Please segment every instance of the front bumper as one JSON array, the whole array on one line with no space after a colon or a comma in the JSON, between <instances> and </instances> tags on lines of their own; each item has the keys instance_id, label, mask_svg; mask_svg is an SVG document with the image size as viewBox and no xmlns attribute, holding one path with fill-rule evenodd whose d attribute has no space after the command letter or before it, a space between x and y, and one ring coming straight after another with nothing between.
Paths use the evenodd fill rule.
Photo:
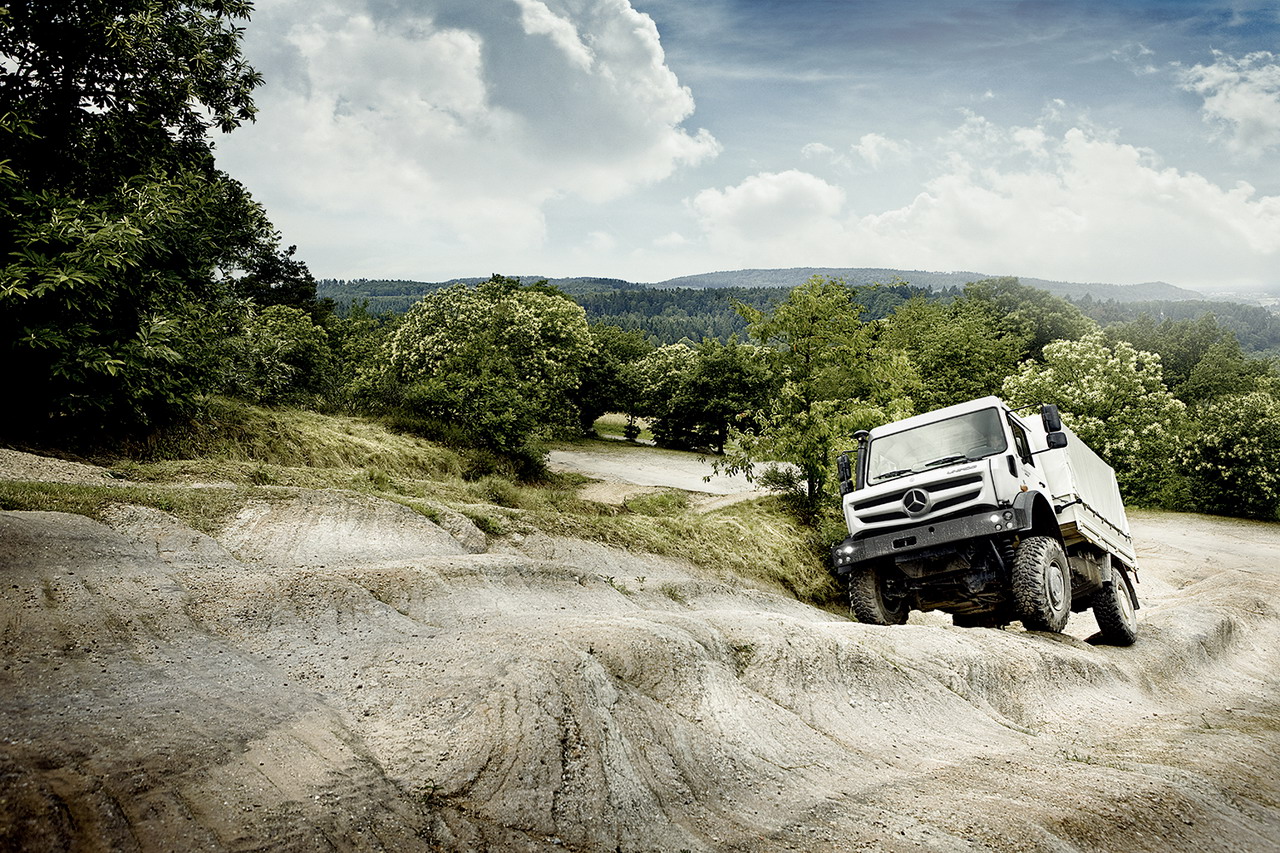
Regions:
<instances>
[{"instance_id":1,"label":"front bumper","mask_svg":"<svg viewBox=\"0 0 1280 853\"><path fill-rule=\"evenodd\" d=\"M907 555L953 543L1029 529L1031 522L1029 508L1013 506L995 509L989 507L970 514L913 525L859 539L849 537L832 548L832 562L837 575L847 574L857 564L891 555Z\"/></svg>"}]
</instances>

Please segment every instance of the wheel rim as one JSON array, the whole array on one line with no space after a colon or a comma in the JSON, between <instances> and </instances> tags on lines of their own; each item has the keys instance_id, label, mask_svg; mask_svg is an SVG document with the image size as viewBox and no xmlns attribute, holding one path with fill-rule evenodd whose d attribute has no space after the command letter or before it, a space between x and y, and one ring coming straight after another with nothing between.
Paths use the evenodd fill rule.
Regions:
<instances>
[{"instance_id":1,"label":"wheel rim","mask_svg":"<svg viewBox=\"0 0 1280 853\"><path fill-rule=\"evenodd\" d=\"M1122 579L1113 584L1117 600L1118 608L1122 619L1126 625L1131 626L1136 625L1136 615L1126 582Z\"/></svg>"},{"instance_id":2,"label":"wheel rim","mask_svg":"<svg viewBox=\"0 0 1280 853\"><path fill-rule=\"evenodd\" d=\"M1065 599L1066 592L1065 583L1061 566L1056 561L1050 563L1047 581L1049 603L1054 611L1060 610Z\"/></svg>"}]
</instances>

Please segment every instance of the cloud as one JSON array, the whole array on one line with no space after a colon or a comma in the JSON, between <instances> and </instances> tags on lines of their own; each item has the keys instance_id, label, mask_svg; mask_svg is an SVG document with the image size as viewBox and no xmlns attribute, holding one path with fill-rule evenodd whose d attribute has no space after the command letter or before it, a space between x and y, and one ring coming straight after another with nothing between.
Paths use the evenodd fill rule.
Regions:
<instances>
[{"instance_id":1,"label":"cloud","mask_svg":"<svg viewBox=\"0 0 1280 853\"><path fill-rule=\"evenodd\" d=\"M817 142L812 142L804 145L801 150L802 157L806 159L816 159L814 158L829 159L835 155L835 150L831 147L823 143Z\"/></svg>"},{"instance_id":2,"label":"cloud","mask_svg":"<svg viewBox=\"0 0 1280 853\"><path fill-rule=\"evenodd\" d=\"M1178 70L1181 88L1204 97L1203 109L1205 120L1230 133L1229 146L1235 150L1255 156L1274 148L1280 148L1280 56L1264 51L1249 54L1239 59L1215 52L1215 63Z\"/></svg>"},{"instance_id":3,"label":"cloud","mask_svg":"<svg viewBox=\"0 0 1280 853\"><path fill-rule=\"evenodd\" d=\"M683 127L694 110L694 97L667 66L655 23L624 0L429 0L407 4L376 0L278 0L259 5L245 43L246 56L270 81L257 94L259 121L220 143L220 163L247 183L284 229L322 236L302 251L319 270L341 261L345 273L357 274L379 246L431 244L457 254L455 266L494 265L488 256L465 257L497 242L518 259L546 239L545 203L568 196L596 203L617 198L719 154L720 145L708 131Z\"/></svg>"},{"instance_id":4,"label":"cloud","mask_svg":"<svg viewBox=\"0 0 1280 853\"><path fill-rule=\"evenodd\" d=\"M809 173L795 170L779 173L760 173L731 188L703 190L693 198L690 204L711 247L727 256L747 258L811 258L804 263L816 263L833 251L832 241L840 241L842 227L839 218L845 203L845 191Z\"/></svg>"},{"instance_id":5,"label":"cloud","mask_svg":"<svg viewBox=\"0 0 1280 853\"><path fill-rule=\"evenodd\" d=\"M1280 196L1259 196L1247 183L1224 189L1196 173L1163 167L1152 152L1117 142L1103 133L1077 127L1051 133L1044 127L1002 127L968 113L960 127L937 141L933 151L938 167L912 200L898 207L860 215L852 212L843 189L800 171L753 175L736 186L700 192L691 202L708 246L722 255L711 262L724 265L733 252L744 266L845 265L1014 272L1079 281L1143 281L1157 278L1197 286L1220 286L1270 277L1280 258Z\"/></svg>"},{"instance_id":6,"label":"cloud","mask_svg":"<svg viewBox=\"0 0 1280 853\"><path fill-rule=\"evenodd\" d=\"M873 168L879 168L885 160L902 156L905 152L905 146L876 133L867 133L860 138L859 142L852 146L852 150Z\"/></svg>"}]
</instances>

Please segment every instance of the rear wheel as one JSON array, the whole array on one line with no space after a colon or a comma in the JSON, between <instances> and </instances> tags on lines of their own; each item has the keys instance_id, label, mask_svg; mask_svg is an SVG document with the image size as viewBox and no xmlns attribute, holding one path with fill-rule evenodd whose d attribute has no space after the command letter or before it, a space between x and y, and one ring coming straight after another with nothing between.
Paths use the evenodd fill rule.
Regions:
<instances>
[{"instance_id":1,"label":"rear wheel","mask_svg":"<svg viewBox=\"0 0 1280 853\"><path fill-rule=\"evenodd\" d=\"M1017 614L1027 629L1060 632L1066 625L1071 610L1071 585L1069 569L1065 553L1056 539L1046 536L1033 536L1023 540L1017 549L1011 579L1014 604Z\"/></svg>"},{"instance_id":2,"label":"rear wheel","mask_svg":"<svg viewBox=\"0 0 1280 853\"><path fill-rule=\"evenodd\" d=\"M911 607L903 591L894 589L883 570L871 567L857 569L851 573L849 580L850 602L852 611L859 622L877 625L900 625L906 622Z\"/></svg>"},{"instance_id":3,"label":"rear wheel","mask_svg":"<svg viewBox=\"0 0 1280 853\"><path fill-rule=\"evenodd\" d=\"M1126 574L1116 569L1113 573L1113 581L1093 594L1091 603L1103 640L1108 644L1120 646L1132 645L1136 639L1137 622L1131 589Z\"/></svg>"}]
</instances>

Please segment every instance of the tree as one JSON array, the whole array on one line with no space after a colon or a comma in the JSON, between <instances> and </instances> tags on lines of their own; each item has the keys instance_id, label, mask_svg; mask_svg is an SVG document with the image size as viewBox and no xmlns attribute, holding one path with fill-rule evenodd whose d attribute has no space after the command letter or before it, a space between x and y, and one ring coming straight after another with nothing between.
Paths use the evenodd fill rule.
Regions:
<instances>
[{"instance_id":1,"label":"tree","mask_svg":"<svg viewBox=\"0 0 1280 853\"><path fill-rule=\"evenodd\" d=\"M1142 314L1135 320L1109 327L1106 331L1109 340L1127 340L1139 349L1159 353L1167 384L1177 397L1190 405L1228 394L1240 395L1254 389L1260 379L1274 372L1271 364L1264 360L1245 357L1233 333L1221 327L1213 314L1205 314L1195 319L1166 319L1157 325L1148 313Z\"/></svg>"},{"instance_id":2,"label":"tree","mask_svg":"<svg viewBox=\"0 0 1280 853\"><path fill-rule=\"evenodd\" d=\"M1006 333L1026 339L1026 357L1039 359L1045 346L1056 340L1076 340L1096 329L1097 325L1070 302L1045 291L1023 285L1014 277L1001 277L969 283L964 289L965 298L988 311Z\"/></svg>"},{"instance_id":3,"label":"tree","mask_svg":"<svg viewBox=\"0 0 1280 853\"><path fill-rule=\"evenodd\" d=\"M0 18L0 54L6 58L0 78L0 114L11 114L34 133L14 139L13 159L33 190L64 191L83 198L113 191L121 180L160 169L173 174L194 168L207 173L212 163L207 136L212 129L228 132L254 116L252 93L263 78L240 57L241 30L235 22L248 19L253 3L238 0L10 0Z\"/></svg>"},{"instance_id":4,"label":"tree","mask_svg":"<svg viewBox=\"0 0 1280 853\"><path fill-rule=\"evenodd\" d=\"M0 177L0 350L14 369L12 413L0 429L23 438L80 435L150 425L188 410L216 381L216 359L240 297L272 295L268 303L314 307L314 283L303 265L279 248L279 236L242 186L215 168L208 132L230 130L253 115L251 91L262 79L240 59L237 21L246 17L251 4L234 0L121 0L20 0L0 9L0 129L6 155Z\"/></svg>"},{"instance_id":5,"label":"tree","mask_svg":"<svg viewBox=\"0 0 1280 853\"><path fill-rule=\"evenodd\" d=\"M626 331L614 325L593 325L589 327L594 355L584 368L581 383L576 393L582 432L589 433L597 419L606 412L634 413L637 407L636 394L633 383L628 381L627 368L654 349L640 332Z\"/></svg>"},{"instance_id":6,"label":"tree","mask_svg":"<svg viewBox=\"0 0 1280 853\"><path fill-rule=\"evenodd\" d=\"M759 347L741 344L732 335L727 343L708 338L695 348L679 344L646 364L654 373L647 383L647 414L651 419L650 427L657 442L665 446L722 452L732 425L740 429L749 427L752 414L768 404L776 389L769 352Z\"/></svg>"},{"instance_id":7,"label":"tree","mask_svg":"<svg viewBox=\"0 0 1280 853\"><path fill-rule=\"evenodd\" d=\"M920 375L921 387L916 396L918 409L927 411L998 392L1004 377L1014 370L1027 340L1002 328L989 312L970 300L956 300L946 306L917 296L897 308L881 327L879 340L885 347L905 351Z\"/></svg>"},{"instance_id":8,"label":"tree","mask_svg":"<svg viewBox=\"0 0 1280 853\"><path fill-rule=\"evenodd\" d=\"M496 276L475 287L459 284L426 296L409 311L383 347L382 358L396 404L420 418L459 431L470 444L509 454L526 454L535 438L558 433L577 433L580 415L573 402L583 371L592 355L592 341L583 309L567 298L532 287L521 287L519 280Z\"/></svg>"},{"instance_id":9,"label":"tree","mask_svg":"<svg viewBox=\"0 0 1280 853\"><path fill-rule=\"evenodd\" d=\"M1193 439L1181 454L1181 460L1191 478L1190 491L1197 507L1209 512L1275 520L1280 512L1280 401L1270 394L1260 390L1246 394L1221 396L1200 410Z\"/></svg>"},{"instance_id":10,"label":"tree","mask_svg":"<svg viewBox=\"0 0 1280 853\"><path fill-rule=\"evenodd\" d=\"M309 314L300 309L282 305L272 305L260 311L252 310L240 333L229 341L227 357L223 364L225 390L259 404L276 404L313 402L322 394L331 391L334 361L327 332L323 327L316 325Z\"/></svg>"},{"instance_id":11,"label":"tree","mask_svg":"<svg viewBox=\"0 0 1280 853\"><path fill-rule=\"evenodd\" d=\"M1100 330L1076 341L1063 340L1047 345L1043 353L1044 363L1024 362L1017 372L1006 379L1002 388L1006 400L1015 406L1056 402L1070 428L1116 470L1117 480L1126 497L1141 502L1156 502L1175 472L1170 462L1177 457L1185 430L1185 405L1170 393L1163 382L1159 356L1141 351L1122 341L1110 348Z\"/></svg>"},{"instance_id":12,"label":"tree","mask_svg":"<svg viewBox=\"0 0 1280 853\"><path fill-rule=\"evenodd\" d=\"M754 426L732 429L719 470L753 474L757 464L783 463L782 471L792 470L802 512L812 514L830 493L835 453L852 443L852 433L911 413L910 393L918 387L918 379L905 354L876 347L871 327L861 321L862 308L843 281L817 276L790 291L785 299L769 312L742 306L752 338L773 350L779 391L753 415Z\"/></svg>"}]
</instances>

